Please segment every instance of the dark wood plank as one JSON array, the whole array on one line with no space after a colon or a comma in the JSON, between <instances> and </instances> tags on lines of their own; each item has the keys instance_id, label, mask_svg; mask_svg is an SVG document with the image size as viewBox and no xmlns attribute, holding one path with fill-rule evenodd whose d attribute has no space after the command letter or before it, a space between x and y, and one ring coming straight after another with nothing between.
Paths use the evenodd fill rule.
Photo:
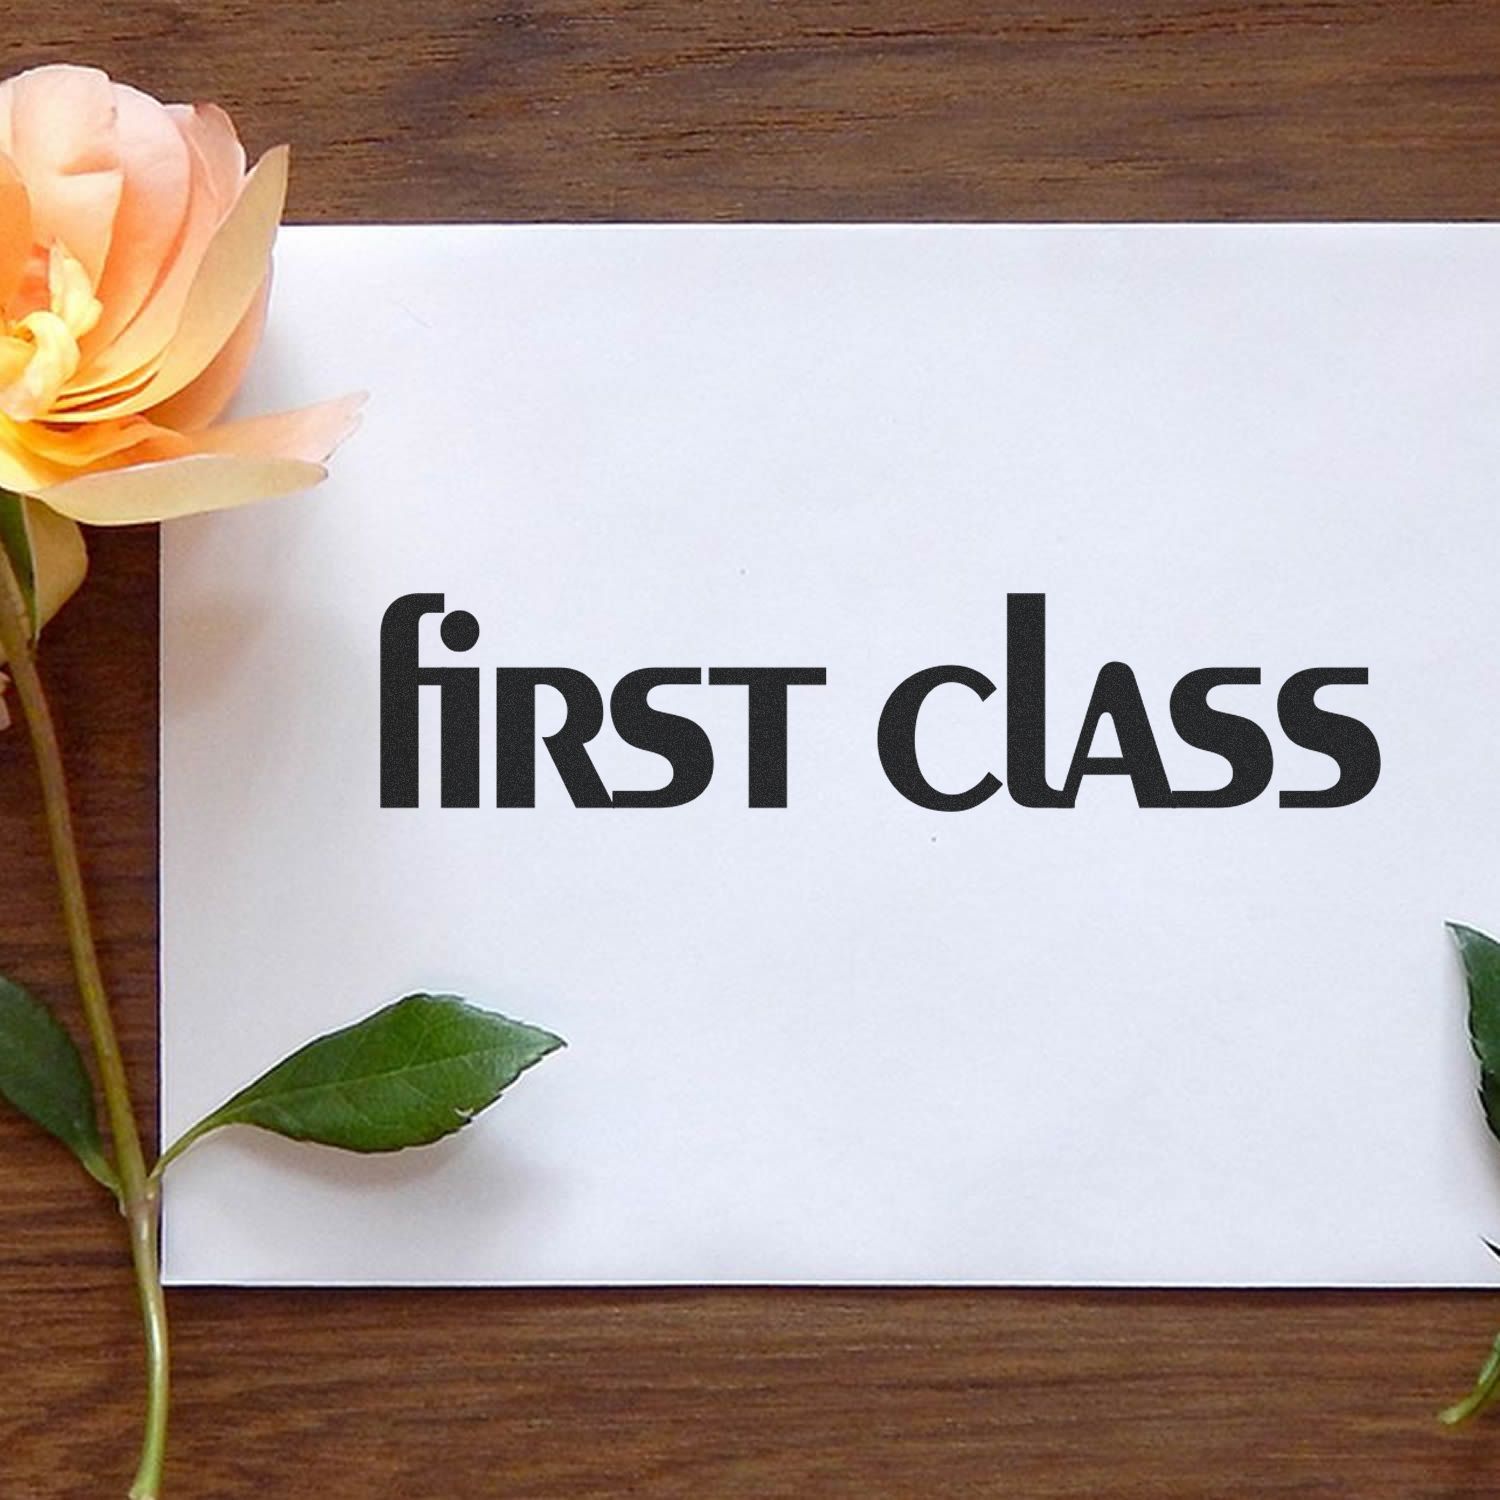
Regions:
<instances>
[{"instance_id":1,"label":"dark wood plank","mask_svg":"<svg viewBox=\"0 0 1500 1500\"><path fill-rule=\"evenodd\" d=\"M10 0L0 51L3 72L50 58L97 62L155 92L225 101L255 148L289 137L298 149L291 215L297 219L1483 217L1500 213L1500 9L1489 0L1033 1L1027 5L861 0L755 5L728 0L519 0L498 6L471 0L145 0L130 7ZM470 1294L189 1292L172 1295L179 1354L174 1494L470 1497L713 1496L1342 1497L1443 1500L1491 1495L1500 1479L1500 1422L1453 1438L1436 1430L1432 1410L1466 1382L1500 1316L1500 1300L1479 1296L821 1292ZM118 1229L55 1147L0 1116L1 1493L45 1497L123 1494L140 1397L134 1311ZM153 1073L155 953L155 542L146 532L97 536L93 580L50 635L46 667L62 710L100 923L135 1078L148 1090ZM0 739L1 964L67 1005L68 979L28 762L14 734ZM1475 1204L1476 1229L1494 1226L1500 1205Z\"/></svg>"}]
</instances>

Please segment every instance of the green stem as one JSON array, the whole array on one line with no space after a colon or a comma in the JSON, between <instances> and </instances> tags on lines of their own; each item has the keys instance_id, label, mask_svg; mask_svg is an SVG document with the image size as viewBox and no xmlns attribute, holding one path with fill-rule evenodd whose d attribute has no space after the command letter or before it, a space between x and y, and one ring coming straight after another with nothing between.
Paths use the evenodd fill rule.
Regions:
<instances>
[{"instance_id":1,"label":"green stem","mask_svg":"<svg viewBox=\"0 0 1500 1500\"><path fill-rule=\"evenodd\" d=\"M154 1185L159 1182L167 1167L199 1139L217 1127L214 1117L210 1116L196 1124L176 1140L166 1149L162 1151L148 1178L148 1183Z\"/></svg>"},{"instance_id":2,"label":"green stem","mask_svg":"<svg viewBox=\"0 0 1500 1500\"><path fill-rule=\"evenodd\" d=\"M166 1311L158 1264L159 1195L147 1172L124 1066L94 944L59 744L32 650L30 624L22 588L5 549L0 546L0 642L27 725L41 783L51 849L59 883L66 928L79 991L94 1050L117 1160L122 1210L128 1222L131 1251L145 1330L148 1378L148 1407L140 1463L130 1494L131 1500L155 1500L159 1496L167 1429L169 1370Z\"/></svg>"},{"instance_id":3,"label":"green stem","mask_svg":"<svg viewBox=\"0 0 1500 1500\"><path fill-rule=\"evenodd\" d=\"M1500 1336L1497 1336L1472 1390L1465 1398L1440 1413L1440 1420L1447 1425L1457 1425L1475 1416L1500 1395Z\"/></svg>"}]
</instances>

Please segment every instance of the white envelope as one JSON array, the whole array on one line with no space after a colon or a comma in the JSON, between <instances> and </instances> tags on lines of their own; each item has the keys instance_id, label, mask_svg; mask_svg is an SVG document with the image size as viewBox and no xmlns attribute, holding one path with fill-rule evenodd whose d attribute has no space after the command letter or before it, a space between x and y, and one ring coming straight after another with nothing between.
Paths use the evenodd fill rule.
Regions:
<instances>
[{"instance_id":1,"label":"white envelope","mask_svg":"<svg viewBox=\"0 0 1500 1500\"><path fill-rule=\"evenodd\" d=\"M264 411L365 387L369 416L318 492L164 529L162 715L162 1118L168 1140L293 1047L413 990L447 991L561 1033L569 1042L458 1136L407 1154L359 1158L240 1129L206 1139L173 1167L166 1195L166 1268L173 1283L1020 1283L1208 1285L1489 1285L1497 1268L1479 1236L1500 1232L1500 1159L1475 1106L1461 975L1443 921L1500 926L1500 229L1497 225L293 228L282 237L269 337L242 406ZM637 668L819 667L827 683L787 691L785 807L750 806L747 689L705 682L656 688L649 704L700 724L713 747L712 781L683 806L576 807L539 746L533 807L496 807L497 668L576 668L598 689L606 722L585 748L609 792L662 786L667 763L623 741L607 716L613 685ZM1008 738L1007 596L1045 596L1046 778L1063 788L1101 667L1128 663L1173 792L1222 787L1229 767L1173 729L1173 685L1201 668L1257 669L1260 681L1215 688L1211 706L1257 724L1275 760L1267 788L1236 807L1140 806L1142 782L1094 767L1069 807L1019 805ZM422 666L478 669L478 806L441 806L438 689L421 691L419 807L381 806L381 619L395 600L417 592L479 622L472 650L448 651L430 612L413 647ZM878 750L882 712L902 682L934 665L969 669L892 716L888 748L943 794L998 777L1001 789L964 811L921 807L895 786ZM1293 741L1277 708L1283 683L1313 668L1366 672L1317 694L1354 769ZM1358 770L1350 720L1379 748L1379 779L1345 806L1282 806ZM539 735L562 726L560 698L536 693ZM1103 718L1091 755L1114 756L1116 720Z\"/></svg>"}]
</instances>

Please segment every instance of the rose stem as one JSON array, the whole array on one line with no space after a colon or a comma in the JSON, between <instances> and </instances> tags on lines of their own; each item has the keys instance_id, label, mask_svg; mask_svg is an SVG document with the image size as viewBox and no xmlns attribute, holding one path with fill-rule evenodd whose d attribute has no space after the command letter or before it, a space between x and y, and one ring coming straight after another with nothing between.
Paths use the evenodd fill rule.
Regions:
<instances>
[{"instance_id":1,"label":"rose stem","mask_svg":"<svg viewBox=\"0 0 1500 1500\"><path fill-rule=\"evenodd\" d=\"M169 1365L166 1311L159 1271L157 1241L159 1200L156 1188L149 1182L120 1048L97 957L86 900L60 748L31 647L28 611L18 578L4 548L0 546L0 642L25 717L41 783L48 830L75 973L97 1063L117 1159L122 1210L128 1222L131 1250L144 1324L148 1367L148 1407L140 1463L130 1494L132 1500L155 1500L160 1491L168 1415Z\"/></svg>"}]
</instances>

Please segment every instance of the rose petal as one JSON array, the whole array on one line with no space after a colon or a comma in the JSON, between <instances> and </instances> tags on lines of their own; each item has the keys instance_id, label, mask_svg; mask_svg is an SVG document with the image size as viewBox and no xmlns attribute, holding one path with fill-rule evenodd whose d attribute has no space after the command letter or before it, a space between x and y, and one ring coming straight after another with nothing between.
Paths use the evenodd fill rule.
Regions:
<instances>
[{"instance_id":1,"label":"rose petal","mask_svg":"<svg viewBox=\"0 0 1500 1500\"><path fill-rule=\"evenodd\" d=\"M367 398L362 392L299 409L223 424L191 436L196 452L297 459L320 464L358 427L360 409Z\"/></svg>"},{"instance_id":2,"label":"rose petal","mask_svg":"<svg viewBox=\"0 0 1500 1500\"><path fill-rule=\"evenodd\" d=\"M0 488L23 494L34 494L69 477L68 471L39 457L22 441L17 424L0 414Z\"/></svg>"},{"instance_id":3,"label":"rose petal","mask_svg":"<svg viewBox=\"0 0 1500 1500\"><path fill-rule=\"evenodd\" d=\"M97 285L103 270L124 180L116 146L116 109L113 86L102 70L57 64L30 70L0 83L0 150L11 158L28 187L36 240L60 239Z\"/></svg>"},{"instance_id":4,"label":"rose petal","mask_svg":"<svg viewBox=\"0 0 1500 1500\"><path fill-rule=\"evenodd\" d=\"M187 144L169 113L152 98L130 87L115 85L118 151L123 173L123 186L108 257L95 291L104 309L101 320L82 342L84 360L113 341L139 311L160 278L181 235L188 207L193 164Z\"/></svg>"},{"instance_id":5,"label":"rose petal","mask_svg":"<svg viewBox=\"0 0 1500 1500\"><path fill-rule=\"evenodd\" d=\"M197 513L230 508L255 501L276 498L310 488L326 477L326 470L318 464L291 459L205 453L170 460L91 473L48 488L42 497L47 505L76 521L103 526L167 520Z\"/></svg>"},{"instance_id":6,"label":"rose petal","mask_svg":"<svg viewBox=\"0 0 1500 1500\"><path fill-rule=\"evenodd\" d=\"M18 424L14 429L16 441L39 460L73 470L131 461L122 457L149 444L152 451L140 451L134 461L146 461L181 456L194 450L189 440L142 417L131 417L115 422L63 428L37 423Z\"/></svg>"},{"instance_id":7,"label":"rose petal","mask_svg":"<svg viewBox=\"0 0 1500 1500\"><path fill-rule=\"evenodd\" d=\"M250 309L266 275L286 192L288 153L284 146L268 151L247 178L244 191L208 247L187 299L180 324L162 356L160 367L141 389L126 397L55 415L57 420L80 421L106 420L145 411L177 394L205 370L232 335Z\"/></svg>"},{"instance_id":8,"label":"rose petal","mask_svg":"<svg viewBox=\"0 0 1500 1500\"><path fill-rule=\"evenodd\" d=\"M217 419L237 391L246 369L258 346L265 321L272 279L267 275L255 302L225 346L200 376L175 396L152 410L152 419L163 426L187 433L198 432Z\"/></svg>"},{"instance_id":9,"label":"rose petal","mask_svg":"<svg viewBox=\"0 0 1500 1500\"><path fill-rule=\"evenodd\" d=\"M0 416L0 485L26 494L40 494L59 509L95 524L123 524L141 518L137 499L130 514L122 516L96 514L106 504L103 485L84 491L89 514L71 508L76 502L68 500L84 479L111 478L138 469L155 476L169 463L192 456L214 456L320 465L358 425L362 393L295 410L223 425L185 435L140 417L64 430L43 424L15 424ZM192 505L180 514L238 504L250 496ZM78 469L95 466L93 474L79 475ZM304 478L295 488L305 488L312 480Z\"/></svg>"},{"instance_id":10,"label":"rose petal","mask_svg":"<svg viewBox=\"0 0 1500 1500\"><path fill-rule=\"evenodd\" d=\"M31 252L32 236L30 201L24 185L14 165L7 155L0 154L0 311L4 308L19 283Z\"/></svg>"},{"instance_id":11,"label":"rose petal","mask_svg":"<svg viewBox=\"0 0 1500 1500\"><path fill-rule=\"evenodd\" d=\"M169 105L166 110L205 168L205 180L217 203L221 218L232 207L244 184L247 163L244 150L230 117L218 105L198 103L191 105Z\"/></svg>"},{"instance_id":12,"label":"rose petal","mask_svg":"<svg viewBox=\"0 0 1500 1500\"><path fill-rule=\"evenodd\" d=\"M185 303L206 251L244 186L246 157L227 113L215 106L166 106L168 116L179 131L189 158L189 199L181 231L156 285L140 311L113 343L98 348L94 359L86 363L65 394L64 406L88 406L108 397L123 397L142 387L159 366L161 355L178 328Z\"/></svg>"}]
</instances>

